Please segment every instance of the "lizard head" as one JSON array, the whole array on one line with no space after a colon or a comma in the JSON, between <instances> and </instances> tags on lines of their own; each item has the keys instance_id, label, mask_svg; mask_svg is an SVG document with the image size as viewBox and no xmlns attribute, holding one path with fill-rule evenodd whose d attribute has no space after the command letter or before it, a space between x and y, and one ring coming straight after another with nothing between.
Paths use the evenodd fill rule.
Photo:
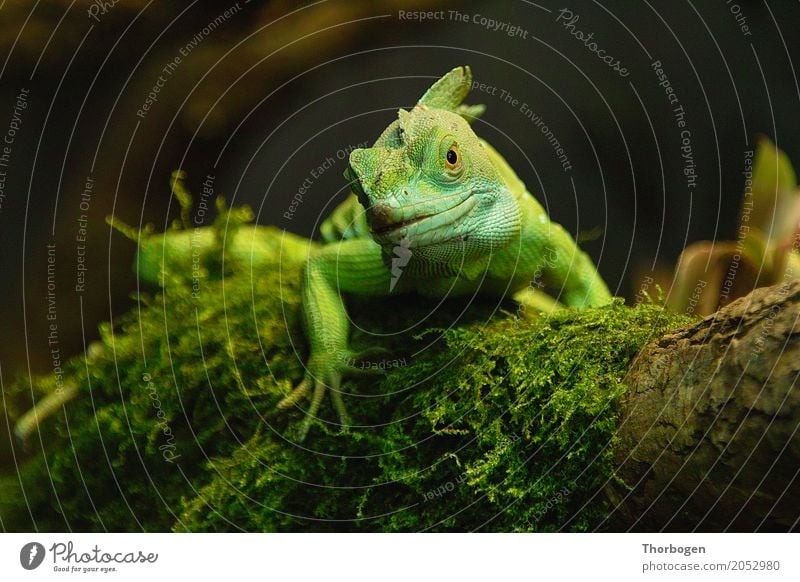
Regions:
<instances>
[{"instance_id":1,"label":"lizard head","mask_svg":"<svg viewBox=\"0 0 800 582\"><path fill-rule=\"evenodd\" d=\"M483 145L468 123L482 113L484 106L466 106L461 103L472 85L469 67L457 67L437 81L410 111L401 109L396 120L388 126L371 148L356 149L350 155L345 175L366 211L373 238L386 249L401 245L410 248L426 249L422 256L435 261L475 257L504 245L520 230L519 206L493 165Z\"/></svg>"}]
</instances>

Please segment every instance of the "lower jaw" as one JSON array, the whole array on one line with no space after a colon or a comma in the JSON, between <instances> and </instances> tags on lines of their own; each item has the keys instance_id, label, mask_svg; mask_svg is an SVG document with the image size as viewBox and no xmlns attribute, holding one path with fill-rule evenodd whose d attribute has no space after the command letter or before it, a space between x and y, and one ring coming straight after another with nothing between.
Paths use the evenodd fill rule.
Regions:
<instances>
[{"instance_id":1,"label":"lower jaw","mask_svg":"<svg viewBox=\"0 0 800 582\"><path fill-rule=\"evenodd\" d=\"M409 248L418 248L463 239L465 235L460 227L464 220L477 205L477 200L472 197L468 197L452 207L438 214L430 216L418 222L384 233L375 235L375 240L382 245L400 245ZM419 232L433 220L444 221L444 224Z\"/></svg>"}]
</instances>

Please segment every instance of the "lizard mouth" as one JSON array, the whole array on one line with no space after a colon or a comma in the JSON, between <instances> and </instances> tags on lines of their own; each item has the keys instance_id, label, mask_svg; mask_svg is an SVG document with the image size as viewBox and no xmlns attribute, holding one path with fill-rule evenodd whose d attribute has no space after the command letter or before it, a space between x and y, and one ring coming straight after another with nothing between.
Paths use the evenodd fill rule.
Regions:
<instances>
[{"instance_id":1,"label":"lizard mouth","mask_svg":"<svg viewBox=\"0 0 800 582\"><path fill-rule=\"evenodd\" d=\"M379 242L397 242L405 238L418 246L440 242L458 237L457 228L461 220L474 209L478 202L470 191L447 197L399 208L392 211L392 215L403 218L393 222L384 221L379 227L373 220L372 233ZM441 207L443 202L448 203L444 210L432 211L435 205Z\"/></svg>"},{"instance_id":2,"label":"lizard mouth","mask_svg":"<svg viewBox=\"0 0 800 582\"><path fill-rule=\"evenodd\" d=\"M389 234L394 231L422 221L437 215L437 213L429 214L423 215L410 219L387 225L373 230L374 234L379 237L382 237Z\"/></svg>"}]
</instances>

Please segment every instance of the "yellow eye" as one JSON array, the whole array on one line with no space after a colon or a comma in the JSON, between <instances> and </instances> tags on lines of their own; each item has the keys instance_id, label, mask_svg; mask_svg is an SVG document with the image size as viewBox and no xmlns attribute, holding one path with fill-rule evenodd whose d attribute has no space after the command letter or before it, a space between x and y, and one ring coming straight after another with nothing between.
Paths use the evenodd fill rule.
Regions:
<instances>
[{"instance_id":1,"label":"yellow eye","mask_svg":"<svg viewBox=\"0 0 800 582\"><path fill-rule=\"evenodd\" d=\"M453 144L448 150L445 157L445 164L447 169L452 170L456 169L460 165L461 159L460 153L456 144Z\"/></svg>"}]
</instances>

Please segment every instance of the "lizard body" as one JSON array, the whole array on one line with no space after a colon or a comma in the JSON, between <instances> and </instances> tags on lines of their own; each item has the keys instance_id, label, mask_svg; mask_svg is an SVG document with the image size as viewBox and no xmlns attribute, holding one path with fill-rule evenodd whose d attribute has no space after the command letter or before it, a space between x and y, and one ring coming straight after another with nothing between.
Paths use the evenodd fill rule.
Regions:
<instances>
[{"instance_id":1,"label":"lizard body","mask_svg":"<svg viewBox=\"0 0 800 582\"><path fill-rule=\"evenodd\" d=\"M511 296L551 307L559 304L534 291L543 284L559 292L559 299L569 307L602 305L612 297L588 256L579 249L569 233L553 222L499 153L475 134L469 124L484 108L461 104L472 84L469 67L455 68L435 83L411 111L399 110L398 119L388 126L371 148L355 149L350 155L345 175L354 190L321 227L324 244L313 251L307 260L302 295L305 327L311 350L305 376L300 385L280 402L280 408L298 405L310 395L310 403L299 437L304 439L328 389L343 426L350 424L340 390L342 375L356 371L352 363L361 356L348 350L349 323L342 294L381 296L411 292L433 298L477 292Z\"/></svg>"}]
</instances>

